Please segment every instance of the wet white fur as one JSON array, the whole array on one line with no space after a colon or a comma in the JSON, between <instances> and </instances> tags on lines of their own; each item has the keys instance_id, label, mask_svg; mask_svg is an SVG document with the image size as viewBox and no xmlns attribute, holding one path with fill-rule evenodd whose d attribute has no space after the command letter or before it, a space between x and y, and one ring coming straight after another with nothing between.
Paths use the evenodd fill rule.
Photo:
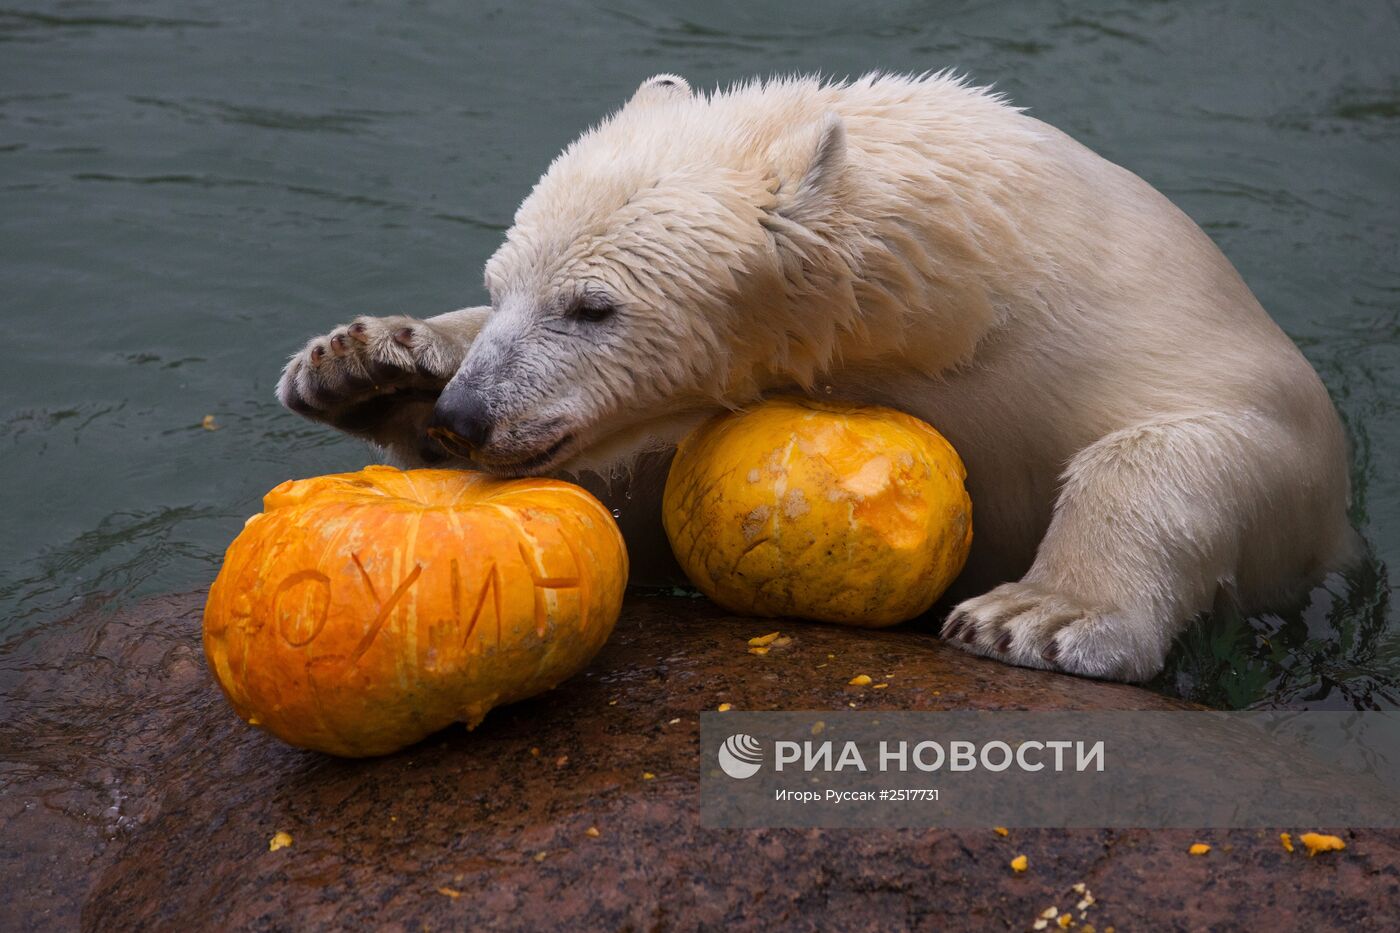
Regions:
<instances>
[{"instance_id":1,"label":"wet white fur","mask_svg":"<svg viewBox=\"0 0 1400 933\"><path fill-rule=\"evenodd\" d=\"M503 455L516 455L572 435L555 467L593 466L624 460L643 445L672 441L702 413L789 388L890 405L924 418L948 436L966 460L975 512L975 548L961 585L995 588L953 610L972 640L954 644L1015 663L1110 678L1144 679L1160 670L1169 645L1190 619L1225 595L1249 611L1286 599L1351 554L1344 433L1321 382L1206 235L1150 185L988 92L950 76L873 76L847 83L784 78L698 95L673 76L655 79L558 157L525 202L485 274L493 307L456 375L491 399ZM620 310L612 320L587 327L567 317L572 302L591 294L607 294Z\"/></svg>"}]
</instances>

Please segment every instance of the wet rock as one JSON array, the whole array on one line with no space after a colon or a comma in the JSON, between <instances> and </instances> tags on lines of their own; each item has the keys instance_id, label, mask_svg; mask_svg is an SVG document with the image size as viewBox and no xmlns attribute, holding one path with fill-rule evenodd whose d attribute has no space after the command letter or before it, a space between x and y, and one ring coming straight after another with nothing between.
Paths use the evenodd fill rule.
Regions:
<instances>
[{"instance_id":1,"label":"wet rock","mask_svg":"<svg viewBox=\"0 0 1400 933\"><path fill-rule=\"evenodd\" d=\"M1400 832L1345 832L1347 851L1313 859L1282 852L1274 832L1019 831L718 831L697 824L698 714L726 702L739 709L758 709L1177 708L1185 705L1138 689L1009 668L943 647L930 634L906 630L867 631L729 618L703 600L632 596L612 640L588 671L547 696L493 712L473 734L453 728L388 759L342 761L288 748L236 719L206 675L197 645L202 593L156 599L110 617L86 616L0 648L0 874L6 881L0 919L2 929L432 929L465 927L655 929L725 926L804 929L1028 928L1047 906L1072 907L1080 881L1095 895L1086 919L1098 929L1298 928L1380 929L1400 911ZM760 657L748 654L746 640L779 627L794 640ZM887 690L848 687L856 673L878 674ZM1198 839L1215 846L1206 858L1185 855ZM269 852L269 839L289 832L292 845ZM1024 852L1030 868L1017 875L1006 864Z\"/></svg>"}]
</instances>

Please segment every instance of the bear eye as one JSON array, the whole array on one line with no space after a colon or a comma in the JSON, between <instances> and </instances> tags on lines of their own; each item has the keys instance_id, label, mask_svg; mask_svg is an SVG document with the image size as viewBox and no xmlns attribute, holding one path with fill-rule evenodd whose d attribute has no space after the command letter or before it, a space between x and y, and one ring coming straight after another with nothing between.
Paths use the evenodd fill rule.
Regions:
<instances>
[{"instance_id":1,"label":"bear eye","mask_svg":"<svg viewBox=\"0 0 1400 933\"><path fill-rule=\"evenodd\" d=\"M605 300L592 299L581 302L570 309L569 315L578 320L589 323L597 323L607 319L614 315L616 311L615 305Z\"/></svg>"}]
</instances>

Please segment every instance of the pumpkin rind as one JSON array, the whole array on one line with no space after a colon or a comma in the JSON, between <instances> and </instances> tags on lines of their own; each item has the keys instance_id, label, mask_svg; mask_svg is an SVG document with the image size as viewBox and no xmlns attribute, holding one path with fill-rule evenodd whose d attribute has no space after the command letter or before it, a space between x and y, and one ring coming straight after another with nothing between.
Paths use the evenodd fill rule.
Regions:
<instances>
[{"instance_id":1,"label":"pumpkin rind","mask_svg":"<svg viewBox=\"0 0 1400 933\"><path fill-rule=\"evenodd\" d=\"M547 479L504 480L466 471L369 469L283 483L264 496L264 512L251 518L231 545L207 600L203 642L210 668L238 715L293 745L354 757L391 753L459 720L474 728L491 708L549 690L585 666L609 636L620 610L628 570L625 548L613 517L593 496L573 484Z\"/></svg>"},{"instance_id":2,"label":"pumpkin rind","mask_svg":"<svg viewBox=\"0 0 1400 933\"><path fill-rule=\"evenodd\" d=\"M963 463L946 439L926 423L893 409L793 398L770 399L750 411L721 415L696 429L677 449L663 498L663 522L677 559L695 586L723 607L747 615L797 617L869 627L892 625L927 611L961 571L971 545L972 524Z\"/></svg>"}]
</instances>

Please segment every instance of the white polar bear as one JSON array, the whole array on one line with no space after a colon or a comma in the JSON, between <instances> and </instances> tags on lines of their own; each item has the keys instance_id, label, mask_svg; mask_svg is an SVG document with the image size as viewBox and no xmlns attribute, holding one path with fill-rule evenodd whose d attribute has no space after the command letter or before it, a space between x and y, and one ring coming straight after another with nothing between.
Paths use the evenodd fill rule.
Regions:
<instances>
[{"instance_id":1,"label":"white polar bear","mask_svg":"<svg viewBox=\"0 0 1400 933\"><path fill-rule=\"evenodd\" d=\"M916 78L873 75L846 84L791 77L697 95L675 75L649 79L626 105L564 150L530 193L484 275L492 305L421 320L365 318L312 342L288 363L278 395L292 409L375 440L406 465L468 454L477 465L509 475L595 468L675 440L707 413L792 388L897 407L936 425L962 453L976 510L976 541L960 586L992 589L953 608L942 634L954 645L1012 663L1105 678L1146 679L1160 670L1173 637L1223 595L1250 612L1289 598L1353 554L1355 535L1347 523L1348 473L1343 429L1320 380L1205 234L1151 186L991 93L946 74ZM430 421L446 450L422 436Z\"/></svg>"}]
</instances>

